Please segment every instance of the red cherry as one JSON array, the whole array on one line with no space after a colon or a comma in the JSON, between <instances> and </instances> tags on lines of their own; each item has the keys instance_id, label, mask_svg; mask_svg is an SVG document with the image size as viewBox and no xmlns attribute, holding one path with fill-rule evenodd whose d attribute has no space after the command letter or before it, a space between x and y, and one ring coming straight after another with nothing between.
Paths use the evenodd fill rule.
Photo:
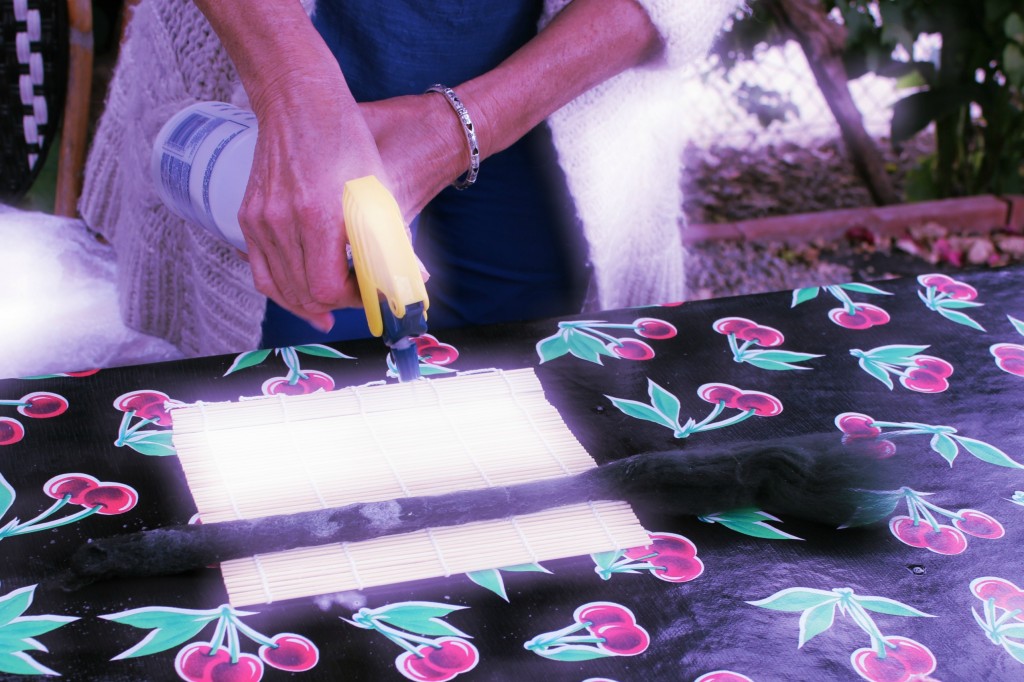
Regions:
<instances>
[{"instance_id":1,"label":"red cherry","mask_svg":"<svg viewBox=\"0 0 1024 682\"><path fill-rule=\"evenodd\" d=\"M262 678L264 671L263 662L256 656L246 653L240 653L236 662L226 661L219 661L212 666L209 671L209 682L257 682Z\"/></svg>"},{"instance_id":2,"label":"red cherry","mask_svg":"<svg viewBox=\"0 0 1024 682\"><path fill-rule=\"evenodd\" d=\"M828 315L831 321L847 329L861 330L888 323L891 318L886 311L876 306L865 303L858 303L854 305L855 312L851 314L844 308L836 308L829 311Z\"/></svg>"},{"instance_id":3,"label":"red cherry","mask_svg":"<svg viewBox=\"0 0 1024 682\"><path fill-rule=\"evenodd\" d=\"M926 369L920 368L914 368L900 376L900 383L905 387L913 391L929 394L939 393L943 392L949 388L949 384L947 380Z\"/></svg>"},{"instance_id":4,"label":"red cherry","mask_svg":"<svg viewBox=\"0 0 1024 682\"><path fill-rule=\"evenodd\" d=\"M574 621L586 625L590 630L599 625L615 623L632 625L636 622L635 617L631 610L624 606L611 602L590 602L577 608L574 613Z\"/></svg>"},{"instance_id":5,"label":"red cherry","mask_svg":"<svg viewBox=\"0 0 1024 682\"><path fill-rule=\"evenodd\" d=\"M926 530L930 529L929 525L921 522L915 523L911 516L893 516L889 522L890 531L903 543L914 547L923 548L927 546L927 540L924 536Z\"/></svg>"},{"instance_id":6,"label":"red cherry","mask_svg":"<svg viewBox=\"0 0 1024 682\"><path fill-rule=\"evenodd\" d=\"M417 352L419 357L425 362L429 364L441 366L448 365L458 359L459 354L456 348L448 344L438 344L434 345L425 345L421 346L417 345Z\"/></svg>"},{"instance_id":7,"label":"red cherry","mask_svg":"<svg viewBox=\"0 0 1024 682\"><path fill-rule=\"evenodd\" d=\"M871 648L858 649L851 656L851 662L856 672L864 678L873 682L907 682L915 676L922 676L933 672L936 666L936 659L927 647L911 639L902 637L885 637L884 641L895 646L885 648L886 656L882 658Z\"/></svg>"},{"instance_id":8,"label":"red cherry","mask_svg":"<svg viewBox=\"0 0 1024 682\"><path fill-rule=\"evenodd\" d=\"M15 444L24 438L25 432L24 426L18 420L8 417L0 417L0 446Z\"/></svg>"},{"instance_id":9,"label":"red cherry","mask_svg":"<svg viewBox=\"0 0 1024 682\"><path fill-rule=\"evenodd\" d=\"M743 330L757 326L754 321L740 317L726 317L715 321L712 326L715 331L721 334L735 334Z\"/></svg>"},{"instance_id":10,"label":"red cherry","mask_svg":"<svg viewBox=\"0 0 1024 682\"><path fill-rule=\"evenodd\" d=\"M844 434L841 439L842 444L849 450L861 456L868 457L875 459L886 459L896 454L897 450L896 444L892 441L884 439L865 438L848 434Z\"/></svg>"},{"instance_id":11,"label":"red cherry","mask_svg":"<svg viewBox=\"0 0 1024 682\"><path fill-rule=\"evenodd\" d=\"M114 408L124 412L133 411L137 412L142 408L153 403L160 404L170 400L169 396L163 392L151 390L143 389L123 394L114 400Z\"/></svg>"},{"instance_id":12,"label":"red cherry","mask_svg":"<svg viewBox=\"0 0 1024 682\"><path fill-rule=\"evenodd\" d=\"M176 656L174 664L175 670L180 677L188 682L209 682L211 669L219 663L230 661L229 652L225 649L218 649L212 652L208 644L200 643L192 643L180 649Z\"/></svg>"},{"instance_id":13,"label":"red cherry","mask_svg":"<svg viewBox=\"0 0 1024 682\"><path fill-rule=\"evenodd\" d=\"M320 390L329 391L335 388L334 380L328 374L314 370L307 370L303 372L306 376L298 378L294 384L290 383L288 377L274 377L265 381L262 386L262 394L267 395L299 395L310 394Z\"/></svg>"},{"instance_id":14,"label":"red cherry","mask_svg":"<svg viewBox=\"0 0 1024 682\"><path fill-rule=\"evenodd\" d=\"M753 680L745 675L730 671L720 670L706 673L698 678L693 682L753 682Z\"/></svg>"},{"instance_id":15,"label":"red cherry","mask_svg":"<svg viewBox=\"0 0 1024 682\"><path fill-rule=\"evenodd\" d=\"M430 649L429 645L423 645L416 648L417 655L412 652L407 651L397 657L395 663L397 669L405 677L416 682L441 682L452 679L453 675L434 669L428 664L423 650Z\"/></svg>"},{"instance_id":16,"label":"red cherry","mask_svg":"<svg viewBox=\"0 0 1024 682\"><path fill-rule=\"evenodd\" d=\"M1005 530L1001 523L992 517L980 511L969 509L962 509L957 512L958 519L952 521L953 526L965 533L977 537L987 539L997 539L1004 536Z\"/></svg>"},{"instance_id":17,"label":"red cherry","mask_svg":"<svg viewBox=\"0 0 1024 682\"><path fill-rule=\"evenodd\" d=\"M698 396L705 401L714 404L724 402L726 407L735 407L735 402L744 392L734 386L720 383L710 383L701 385L698 389Z\"/></svg>"},{"instance_id":18,"label":"red cherry","mask_svg":"<svg viewBox=\"0 0 1024 682\"><path fill-rule=\"evenodd\" d=\"M457 674L468 671L475 667L479 660L479 654L475 646L469 642L460 638L450 637L443 637L434 641L438 646L427 646L423 651L427 665L441 672Z\"/></svg>"},{"instance_id":19,"label":"red cherry","mask_svg":"<svg viewBox=\"0 0 1024 682\"><path fill-rule=\"evenodd\" d=\"M602 638L606 641L597 643L598 648L617 655L630 656L639 654L646 650L650 643L650 637L645 629L635 624L617 623L607 623L590 628L596 637Z\"/></svg>"},{"instance_id":20,"label":"red cherry","mask_svg":"<svg viewBox=\"0 0 1024 682\"><path fill-rule=\"evenodd\" d=\"M950 525L939 525L937 532L928 524L920 536L925 542L928 550L938 554L947 555L954 555L959 554L966 550L967 542L962 532Z\"/></svg>"},{"instance_id":21,"label":"red cherry","mask_svg":"<svg viewBox=\"0 0 1024 682\"><path fill-rule=\"evenodd\" d=\"M1007 580L996 577L983 577L972 580L970 587L973 594L978 598L984 601L990 598L1000 599L1017 594L1024 594L1015 584Z\"/></svg>"},{"instance_id":22,"label":"red cherry","mask_svg":"<svg viewBox=\"0 0 1024 682\"><path fill-rule=\"evenodd\" d=\"M135 506L138 500L138 494L132 487L121 484L102 484L84 492L82 496L82 506L89 507L97 506L101 508L96 513L102 515L116 515L127 512Z\"/></svg>"},{"instance_id":23,"label":"red cherry","mask_svg":"<svg viewBox=\"0 0 1024 682\"><path fill-rule=\"evenodd\" d=\"M835 419L835 424L843 433L855 438L874 438L881 434L882 430L872 424L876 421L871 417L861 413L848 412L837 415Z\"/></svg>"},{"instance_id":24,"label":"red cherry","mask_svg":"<svg viewBox=\"0 0 1024 682\"><path fill-rule=\"evenodd\" d=\"M439 341L433 334L425 333L413 338L413 341L417 347L417 349L427 346L435 346L440 345Z\"/></svg>"},{"instance_id":25,"label":"red cherry","mask_svg":"<svg viewBox=\"0 0 1024 682\"><path fill-rule=\"evenodd\" d=\"M666 532L650 533L652 542L646 546L630 548L623 551L626 556L634 560L654 554L659 556L670 555L689 558L696 556L697 548L690 540L683 536Z\"/></svg>"},{"instance_id":26,"label":"red cherry","mask_svg":"<svg viewBox=\"0 0 1024 682\"><path fill-rule=\"evenodd\" d=\"M929 287L938 287L955 282L952 278L946 275L938 273L934 273L932 274L926 274L918 276L918 281L922 286Z\"/></svg>"},{"instance_id":27,"label":"red cherry","mask_svg":"<svg viewBox=\"0 0 1024 682\"><path fill-rule=\"evenodd\" d=\"M665 321L654 318L639 318L633 321L634 330L639 336L650 339L659 340L671 338L677 336L677 331L676 327Z\"/></svg>"},{"instance_id":28,"label":"red cherry","mask_svg":"<svg viewBox=\"0 0 1024 682\"><path fill-rule=\"evenodd\" d=\"M919 355L914 357L914 362L916 366L928 371L942 378L946 378L952 375L954 371L953 366L947 361L937 357L925 355Z\"/></svg>"},{"instance_id":29,"label":"red cherry","mask_svg":"<svg viewBox=\"0 0 1024 682\"><path fill-rule=\"evenodd\" d=\"M67 372L63 374L69 377L74 377L76 378L90 376L96 374L101 370L97 369L93 369L71 372Z\"/></svg>"},{"instance_id":30,"label":"red cherry","mask_svg":"<svg viewBox=\"0 0 1024 682\"><path fill-rule=\"evenodd\" d=\"M663 581L675 583L688 582L700 576L704 570L704 563L697 557L684 557L665 554L648 561L659 568L652 569L652 574Z\"/></svg>"},{"instance_id":31,"label":"red cherry","mask_svg":"<svg viewBox=\"0 0 1024 682\"><path fill-rule=\"evenodd\" d=\"M977 290L972 286L965 283L956 281L950 284L938 287L938 290L949 295L949 297L955 300L970 301L976 299L978 294Z\"/></svg>"},{"instance_id":32,"label":"red cherry","mask_svg":"<svg viewBox=\"0 0 1024 682\"><path fill-rule=\"evenodd\" d=\"M292 633L280 633L272 639L275 646L262 645L258 651L259 657L272 667L289 672L302 672L312 668L319 662L319 650L310 640L300 635Z\"/></svg>"},{"instance_id":33,"label":"red cherry","mask_svg":"<svg viewBox=\"0 0 1024 682\"><path fill-rule=\"evenodd\" d=\"M69 403L64 397L54 393L44 392L34 392L21 397L20 402L25 403L17 408L19 413L25 416L33 418L52 418L62 414L69 408Z\"/></svg>"},{"instance_id":34,"label":"red cherry","mask_svg":"<svg viewBox=\"0 0 1024 682\"><path fill-rule=\"evenodd\" d=\"M765 417L775 416L779 414L783 411L782 403L775 397L765 393L754 391L744 391L734 402L733 407L742 410L753 410L756 416Z\"/></svg>"},{"instance_id":35,"label":"red cherry","mask_svg":"<svg viewBox=\"0 0 1024 682\"><path fill-rule=\"evenodd\" d=\"M655 354L654 350L646 343L637 339L625 338L617 339L617 343L609 343L607 346L610 351L621 358L630 360L639 361L647 360L653 358Z\"/></svg>"},{"instance_id":36,"label":"red cherry","mask_svg":"<svg viewBox=\"0 0 1024 682\"><path fill-rule=\"evenodd\" d=\"M1004 343L995 344L990 347L990 353L997 358L1002 359L1013 359L1024 360L1024 346L1018 344Z\"/></svg>"},{"instance_id":37,"label":"red cherry","mask_svg":"<svg viewBox=\"0 0 1024 682\"><path fill-rule=\"evenodd\" d=\"M74 474L63 474L52 478L45 483L43 487L44 493L48 496L55 499L61 499L66 495L72 495L68 500L69 504L84 505L83 494L99 486L99 480L87 474L76 473Z\"/></svg>"},{"instance_id":38,"label":"red cherry","mask_svg":"<svg viewBox=\"0 0 1024 682\"><path fill-rule=\"evenodd\" d=\"M759 326L750 327L736 332L736 338L745 341L753 341L764 347L775 347L780 345L784 342L784 338L783 334L774 328L757 325Z\"/></svg>"}]
</instances>

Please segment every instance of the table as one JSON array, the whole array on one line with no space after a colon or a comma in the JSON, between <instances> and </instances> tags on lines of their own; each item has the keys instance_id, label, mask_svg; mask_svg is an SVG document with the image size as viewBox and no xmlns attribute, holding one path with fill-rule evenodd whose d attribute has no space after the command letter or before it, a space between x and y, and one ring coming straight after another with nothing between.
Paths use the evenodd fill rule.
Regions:
<instances>
[{"instance_id":1,"label":"table","mask_svg":"<svg viewBox=\"0 0 1024 682\"><path fill-rule=\"evenodd\" d=\"M53 671L70 680L274 680L289 677L311 680L702 680L1018 680L1024 678L1024 434L1024 268L1010 267L651 307L531 323L434 332L419 348L425 373L534 366L550 400L598 463L644 451L822 433L863 443L864 456L905 459L910 473L898 489L878 493L862 528L835 529L747 510L729 510L697 519L641 514L654 542L641 548L243 609L230 609L216 568L173 577L99 583L68 594L46 586L74 549L90 538L187 522L196 513L171 444L165 402L234 400L240 396L356 385L387 379L384 349L377 339L0 381L0 670L14 679Z\"/></svg>"}]
</instances>

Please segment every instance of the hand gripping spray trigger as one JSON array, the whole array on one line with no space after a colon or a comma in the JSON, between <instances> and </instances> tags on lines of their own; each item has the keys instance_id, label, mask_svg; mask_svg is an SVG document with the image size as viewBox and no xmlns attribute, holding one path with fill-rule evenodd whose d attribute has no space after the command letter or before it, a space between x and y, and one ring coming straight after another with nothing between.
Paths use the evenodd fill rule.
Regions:
<instances>
[{"instance_id":1,"label":"hand gripping spray trigger","mask_svg":"<svg viewBox=\"0 0 1024 682\"><path fill-rule=\"evenodd\" d=\"M151 163L152 176L161 199L176 215L206 228L211 233L245 252L246 244L237 219L251 168L257 133L256 117L252 112L221 102L203 102L187 107L167 121L156 138ZM376 177L370 176L345 183L342 201L352 261L371 334L383 337L401 382L414 380L420 377L418 356L413 338L425 332L428 299L420 270L396 200Z\"/></svg>"}]
</instances>

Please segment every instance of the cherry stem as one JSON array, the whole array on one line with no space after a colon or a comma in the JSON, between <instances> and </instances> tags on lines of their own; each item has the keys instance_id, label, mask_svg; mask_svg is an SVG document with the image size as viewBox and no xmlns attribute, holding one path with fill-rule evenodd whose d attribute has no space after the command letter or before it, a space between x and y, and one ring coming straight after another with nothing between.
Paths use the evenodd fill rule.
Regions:
<instances>
[{"instance_id":1,"label":"cherry stem","mask_svg":"<svg viewBox=\"0 0 1024 682\"><path fill-rule=\"evenodd\" d=\"M750 339L745 341L738 349L737 354L741 355L752 345L756 343L756 340Z\"/></svg>"},{"instance_id":2,"label":"cherry stem","mask_svg":"<svg viewBox=\"0 0 1024 682\"><path fill-rule=\"evenodd\" d=\"M101 504L82 510L66 517L45 523L29 527L36 518L15 528L11 535L21 535L48 530L70 524L78 521L94 514L102 508ZM53 512L49 510L44 515L40 515L37 519L46 517Z\"/></svg>"},{"instance_id":3,"label":"cherry stem","mask_svg":"<svg viewBox=\"0 0 1024 682\"><path fill-rule=\"evenodd\" d=\"M230 621L239 632L258 644L267 646L275 649L280 646L274 642L269 638L254 629L243 622L236 613L232 610L229 614Z\"/></svg>"},{"instance_id":4,"label":"cherry stem","mask_svg":"<svg viewBox=\"0 0 1024 682\"><path fill-rule=\"evenodd\" d=\"M749 409L741 413L717 423L709 424L704 426L698 425L692 430L696 431L705 431L719 429L739 423L747 419L755 414L755 410Z\"/></svg>"},{"instance_id":5,"label":"cherry stem","mask_svg":"<svg viewBox=\"0 0 1024 682\"><path fill-rule=\"evenodd\" d=\"M223 646L228 620L231 617L222 610L213 634L209 642L210 655L212 655Z\"/></svg>"},{"instance_id":6,"label":"cherry stem","mask_svg":"<svg viewBox=\"0 0 1024 682\"><path fill-rule=\"evenodd\" d=\"M719 400L710 414L700 422L692 425L687 429L683 429L687 434L696 431L701 431L704 426L712 421L720 415L725 410L725 401Z\"/></svg>"},{"instance_id":7,"label":"cherry stem","mask_svg":"<svg viewBox=\"0 0 1024 682\"><path fill-rule=\"evenodd\" d=\"M871 640L871 645L880 659L884 659L888 653L884 650L888 646L893 646L884 641L884 637L868 613L848 595L843 595L839 603L846 607L846 611L850 616L854 623L868 634Z\"/></svg>"},{"instance_id":8,"label":"cherry stem","mask_svg":"<svg viewBox=\"0 0 1024 682\"><path fill-rule=\"evenodd\" d=\"M856 305L854 303L844 290L837 286L827 286L826 290L841 303L846 311L850 315L855 315L857 311Z\"/></svg>"},{"instance_id":9,"label":"cherry stem","mask_svg":"<svg viewBox=\"0 0 1024 682\"><path fill-rule=\"evenodd\" d=\"M582 333L588 333L596 337L600 338L617 347L621 347L623 344L618 338L602 332L592 327L583 327L576 330Z\"/></svg>"},{"instance_id":10,"label":"cherry stem","mask_svg":"<svg viewBox=\"0 0 1024 682\"><path fill-rule=\"evenodd\" d=\"M602 637L592 636L582 636L569 636L561 638L557 643L562 644L591 643L604 643L608 640Z\"/></svg>"},{"instance_id":11,"label":"cherry stem","mask_svg":"<svg viewBox=\"0 0 1024 682\"><path fill-rule=\"evenodd\" d=\"M993 625L993 629L997 631L999 627L1009 620L1014 619L1022 612L1022 609L1014 609L1003 614L999 619L994 621ZM990 598L993 602L993 614L994 612L994 599Z\"/></svg>"},{"instance_id":12,"label":"cherry stem","mask_svg":"<svg viewBox=\"0 0 1024 682\"><path fill-rule=\"evenodd\" d=\"M31 403L24 402L20 400L0 400L0 406L4 406L25 407L29 406Z\"/></svg>"},{"instance_id":13,"label":"cherry stem","mask_svg":"<svg viewBox=\"0 0 1024 682\"><path fill-rule=\"evenodd\" d=\"M915 494L915 501L924 508L935 512L942 516L948 517L949 519L963 520L962 516L953 513L948 510L926 501Z\"/></svg>"},{"instance_id":14,"label":"cherry stem","mask_svg":"<svg viewBox=\"0 0 1024 682\"><path fill-rule=\"evenodd\" d=\"M66 494L54 501L49 508L33 518L23 523L16 525L14 529L16 532L18 528L31 526L40 521L47 518L60 509L68 504L71 498L71 494Z\"/></svg>"},{"instance_id":15,"label":"cherry stem","mask_svg":"<svg viewBox=\"0 0 1024 682\"><path fill-rule=\"evenodd\" d=\"M301 372L301 364L299 360L298 355L294 348L290 346L280 349L282 358L288 368L288 381L289 385L295 385L300 380L308 377Z\"/></svg>"},{"instance_id":16,"label":"cherry stem","mask_svg":"<svg viewBox=\"0 0 1024 682\"><path fill-rule=\"evenodd\" d=\"M368 622L370 628L378 631L393 641L401 640L415 642L428 645L434 648L441 648L441 646L431 639L393 628L380 622L377 618L370 616L363 622ZM410 651L414 651L414 649L402 644L402 646Z\"/></svg>"},{"instance_id":17,"label":"cherry stem","mask_svg":"<svg viewBox=\"0 0 1024 682\"><path fill-rule=\"evenodd\" d=\"M235 664L238 662L241 649L237 628L234 622L228 621L227 624L227 630L228 650L231 664Z\"/></svg>"},{"instance_id":18,"label":"cherry stem","mask_svg":"<svg viewBox=\"0 0 1024 682\"><path fill-rule=\"evenodd\" d=\"M545 649L564 640L565 638L573 633L585 628L593 623L589 622L583 623L575 623L562 629L542 634L534 638L527 643L527 648L536 649L536 648Z\"/></svg>"}]
</instances>

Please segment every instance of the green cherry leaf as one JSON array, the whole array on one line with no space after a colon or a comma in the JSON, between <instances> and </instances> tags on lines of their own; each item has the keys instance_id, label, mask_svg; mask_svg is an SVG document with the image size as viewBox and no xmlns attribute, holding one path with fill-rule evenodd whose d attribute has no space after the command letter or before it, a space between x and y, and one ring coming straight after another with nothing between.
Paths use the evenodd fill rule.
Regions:
<instances>
[{"instance_id":1,"label":"green cherry leaf","mask_svg":"<svg viewBox=\"0 0 1024 682\"><path fill-rule=\"evenodd\" d=\"M786 588L762 600L748 601L751 605L772 610L793 612L802 611L829 603L839 602L839 595L834 592L815 589L794 587L795 588Z\"/></svg>"},{"instance_id":2,"label":"green cherry leaf","mask_svg":"<svg viewBox=\"0 0 1024 682\"><path fill-rule=\"evenodd\" d=\"M603 342L595 337L585 332L575 329L570 329L569 332L568 344L569 352L573 355L581 359L597 364L603 364L601 360L601 355L612 357L616 357L612 352L608 350Z\"/></svg>"},{"instance_id":3,"label":"green cherry leaf","mask_svg":"<svg viewBox=\"0 0 1024 682\"><path fill-rule=\"evenodd\" d=\"M805 644L819 634L830 629L834 622L835 612L838 601L828 602L804 610L800 617L798 649Z\"/></svg>"},{"instance_id":4,"label":"green cherry leaf","mask_svg":"<svg viewBox=\"0 0 1024 682\"><path fill-rule=\"evenodd\" d=\"M603 571L607 571L617 560L623 556L623 552L619 549L610 551L594 553L590 555L595 564L595 566Z\"/></svg>"},{"instance_id":5,"label":"green cherry leaf","mask_svg":"<svg viewBox=\"0 0 1024 682\"><path fill-rule=\"evenodd\" d=\"M738 522L726 520L716 520L716 522L729 529L740 533L746 535L763 539L776 540L803 540L803 538L784 532L770 525L766 521L742 522Z\"/></svg>"},{"instance_id":6,"label":"green cherry leaf","mask_svg":"<svg viewBox=\"0 0 1024 682\"><path fill-rule=\"evenodd\" d=\"M546 649L535 649L534 652L550 660L569 662L577 662L609 657L614 655L595 648L579 646L565 646Z\"/></svg>"},{"instance_id":7,"label":"green cherry leaf","mask_svg":"<svg viewBox=\"0 0 1024 682\"><path fill-rule=\"evenodd\" d=\"M419 369L422 376L436 375L456 372L456 370L446 367L420 362Z\"/></svg>"},{"instance_id":8,"label":"green cherry leaf","mask_svg":"<svg viewBox=\"0 0 1024 682\"><path fill-rule=\"evenodd\" d=\"M664 415L650 405L632 400L616 398L609 396L605 396L611 401L614 406L627 415L634 418L652 422L671 429L675 429L675 424Z\"/></svg>"},{"instance_id":9,"label":"green cherry leaf","mask_svg":"<svg viewBox=\"0 0 1024 682\"><path fill-rule=\"evenodd\" d=\"M937 310L942 316L951 321L983 332L987 330L968 316L966 314L951 310L944 307L939 307Z\"/></svg>"},{"instance_id":10,"label":"green cherry leaf","mask_svg":"<svg viewBox=\"0 0 1024 682\"><path fill-rule=\"evenodd\" d=\"M904 499L904 495L898 491L888 492L868 491L865 496L866 502L858 507L848 521L841 525L840 528L849 528L872 524L890 516L895 510L898 504Z\"/></svg>"},{"instance_id":11,"label":"green cherry leaf","mask_svg":"<svg viewBox=\"0 0 1024 682\"><path fill-rule=\"evenodd\" d=\"M127 440L126 445L143 455L152 456L171 456L177 454L172 442L172 431L152 431L144 430L135 433Z\"/></svg>"},{"instance_id":12,"label":"green cherry leaf","mask_svg":"<svg viewBox=\"0 0 1024 682\"><path fill-rule=\"evenodd\" d=\"M873 596L857 596L855 595L850 598L866 610L889 615L913 617L935 617L894 600L888 598Z\"/></svg>"},{"instance_id":13,"label":"green cherry leaf","mask_svg":"<svg viewBox=\"0 0 1024 682\"><path fill-rule=\"evenodd\" d=\"M0 517L2 517L11 507L16 497L15 489L6 481L2 474L0 474Z\"/></svg>"},{"instance_id":14,"label":"green cherry leaf","mask_svg":"<svg viewBox=\"0 0 1024 682\"><path fill-rule=\"evenodd\" d=\"M567 341L569 331L560 331L556 334L541 340L536 345L536 349L541 363L549 361L562 356L569 352L569 347Z\"/></svg>"},{"instance_id":15,"label":"green cherry leaf","mask_svg":"<svg viewBox=\"0 0 1024 682\"><path fill-rule=\"evenodd\" d=\"M812 300L818 296L820 289L819 287L809 287L805 288L800 288L793 291L791 307L795 307L805 302Z\"/></svg>"},{"instance_id":16,"label":"green cherry leaf","mask_svg":"<svg viewBox=\"0 0 1024 682\"><path fill-rule=\"evenodd\" d=\"M865 294L888 295L893 295L892 293L864 283L848 283L844 284L838 285L840 289L842 289L853 292Z\"/></svg>"},{"instance_id":17,"label":"green cherry leaf","mask_svg":"<svg viewBox=\"0 0 1024 682\"><path fill-rule=\"evenodd\" d=\"M215 618L195 618L197 619L173 620L164 626L151 630L140 642L114 657L112 660L121 660L131 658L136 658L150 655L171 649L192 639L210 623Z\"/></svg>"},{"instance_id":18,"label":"green cherry leaf","mask_svg":"<svg viewBox=\"0 0 1024 682\"><path fill-rule=\"evenodd\" d=\"M1001 450L989 444L982 441L957 435L954 435L953 438L971 454L981 460L995 465L1018 469L1024 469L1024 466L1010 458L1008 455Z\"/></svg>"},{"instance_id":19,"label":"green cherry leaf","mask_svg":"<svg viewBox=\"0 0 1024 682\"><path fill-rule=\"evenodd\" d=\"M1008 315L1007 316L1009 320L1019 335L1024 336L1024 321L1018 319Z\"/></svg>"},{"instance_id":20,"label":"green cherry leaf","mask_svg":"<svg viewBox=\"0 0 1024 682\"><path fill-rule=\"evenodd\" d=\"M680 408L680 401L675 395L669 392L648 378L648 393L652 402L652 406L666 418L666 422L674 426L678 419Z\"/></svg>"},{"instance_id":21,"label":"green cherry leaf","mask_svg":"<svg viewBox=\"0 0 1024 682\"><path fill-rule=\"evenodd\" d=\"M9 641L18 641L36 637L50 632L78 619L74 617L47 615L43 616L31 616L21 618L4 626L0 631L0 650L10 649L2 643Z\"/></svg>"},{"instance_id":22,"label":"green cherry leaf","mask_svg":"<svg viewBox=\"0 0 1024 682\"><path fill-rule=\"evenodd\" d=\"M930 445L933 450L939 454L952 466L955 459L959 451L959 448L956 441L948 435L943 433L937 433L931 438Z\"/></svg>"},{"instance_id":23,"label":"green cherry leaf","mask_svg":"<svg viewBox=\"0 0 1024 682\"><path fill-rule=\"evenodd\" d=\"M238 371L261 364L271 353L271 349L263 349L252 351L239 354L225 373L224 377Z\"/></svg>"},{"instance_id":24,"label":"green cherry leaf","mask_svg":"<svg viewBox=\"0 0 1024 682\"><path fill-rule=\"evenodd\" d=\"M26 654L22 652L0 652L0 672L22 675L46 675L59 676L59 673L33 660Z\"/></svg>"},{"instance_id":25,"label":"green cherry leaf","mask_svg":"<svg viewBox=\"0 0 1024 682\"><path fill-rule=\"evenodd\" d=\"M859 366L869 375L875 378L887 386L892 391L894 387L894 383L886 370L874 362L866 358L861 358L858 362Z\"/></svg>"},{"instance_id":26,"label":"green cherry leaf","mask_svg":"<svg viewBox=\"0 0 1024 682\"><path fill-rule=\"evenodd\" d=\"M182 609L174 607L161 607L153 606L132 609L112 614L98 616L103 619L141 629L149 629L165 627L201 620L207 623L219 617L221 613L221 609L207 610L198 610ZM239 613L239 615L252 615L248 613Z\"/></svg>"},{"instance_id":27,"label":"green cherry leaf","mask_svg":"<svg viewBox=\"0 0 1024 682\"><path fill-rule=\"evenodd\" d=\"M985 304L974 301L970 301L950 299L944 299L937 303L938 307L951 310L983 307Z\"/></svg>"},{"instance_id":28,"label":"green cherry leaf","mask_svg":"<svg viewBox=\"0 0 1024 682\"><path fill-rule=\"evenodd\" d=\"M473 582L496 594L507 602L509 601L502 577L498 569L487 569L465 573L467 577Z\"/></svg>"},{"instance_id":29,"label":"green cherry leaf","mask_svg":"<svg viewBox=\"0 0 1024 682\"><path fill-rule=\"evenodd\" d=\"M1017 639L1024 639L1024 623L1018 623L1020 622L1001 626L998 629L998 633L1002 636Z\"/></svg>"},{"instance_id":30,"label":"green cherry leaf","mask_svg":"<svg viewBox=\"0 0 1024 682\"><path fill-rule=\"evenodd\" d=\"M1002 645L1007 652L1016 660L1021 663L1024 663L1024 643L1015 642L1004 638L1002 641Z\"/></svg>"},{"instance_id":31,"label":"green cherry leaf","mask_svg":"<svg viewBox=\"0 0 1024 682\"><path fill-rule=\"evenodd\" d=\"M15 619L21 616L28 608L31 604L34 596L35 585L30 585L15 590L3 596L0 600L0 626L5 626Z\"/></svg>"},{"instance_id":32,"label":"green cherry leaf","mask_svg":"<svg viewBox=\"0 0 1024 682\"><path fill-rule=\"evenodd\" d=\"M412 633L430 636L440 636L451 635L469 638L472 637L439 619L453 612L468 607L428 602L402 602L374 609L371 613L372 617Z\"/></svg>"},{"instance_id":33,"label":"green cherry leaf","mask_svg":"<svg viewBox=\"0 0 1024 682\"><path fill-rule=\"evenodd\" d=\"M326 345L320 344L307 344L294 347L295 351L308 355L334 359L354 359L354 358Z\"/></svg>"},{"instance_id":34,"label":"green cherry leaf","mask_svg":"<svg viewBox=\"0 0 1024 682\"><path fill-rule=\"evenodd\" d=\"M886 345L867 351L865 355L869 358L883 363L908 365L913 364L912 357L929 349L928 345L921 346L915 345Z\"/></svg>"},{"instance_id":35,"label":"green cherry leaf","mask_svg":"<svg viewBox=\"0 0 1024 682\"><path fill-rule=\"evenodd\" d=\"M812 368L795 365L791 363L803 362L823 356L821 355L784 351L765 350L763 351L747 351L743 357L743 361L762 369L771 370L808 370Z\"/></svg>"}]
</instances>

